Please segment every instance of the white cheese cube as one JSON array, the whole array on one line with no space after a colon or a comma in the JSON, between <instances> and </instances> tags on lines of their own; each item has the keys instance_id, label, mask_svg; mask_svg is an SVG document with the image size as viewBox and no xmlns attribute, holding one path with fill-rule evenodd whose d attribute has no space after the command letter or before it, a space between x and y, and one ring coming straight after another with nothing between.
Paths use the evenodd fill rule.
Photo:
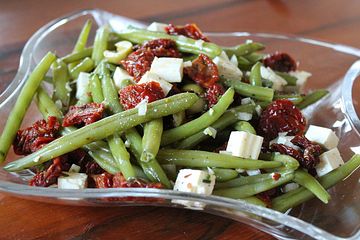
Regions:
<instances>
[{"instance_id":1,"label":"white cheese cube","mask_svg":"<svg viewBox=\"0 0 360 240\"><path fill-rule=\"evenodd\" d=\"M60 176L58 179L58 188L63 189L82 189L86 188L87 184L87 175L83 173L78 173L64 172L64 175L68 175L66 176Z\"/></svg>"},{"instance_id":2,"label":"white cheese cube","mask_svg":"<svg viewBox=\"0 0 360 240\"><path fill-rule=\"evenodd\" d=\"M243 75L240 69L231 62L228 58L226 54L226 53L223 52L221 55L214 58L213 61L217 66L218 70L220 76L222 76L227 79L232 80L241 80Z\"/></svg>"},{"instance_id":3,"label":"white cheese cube","mask_svg":"<svg viewBox=\"0 0 360 240\"><path fill-rule=\"evenodd\" d=\"M276 143L277 144L282 144L288 146L297 150L299 149L299 147L293 144L291 141L294 137L295 136L283 136L279 134L280 135L276 138L270 141L269 145Z\"/></svg>"},{"instance_id":4,"label":"white cheese cube","mask_svg":"<svg viewBox=\"0 0 360 240\"><path fill-rule=\"evenodd\" d=\"M192 62L190 61L186 61L183 63L183 67L185 67L183 68L190 67L192 66Z\"/></svg>"},{"instance_id":5,"label":"white cheese cube","mask_svg":"<svg viewBox=\"0 0 360 240\"><path fill-rule=\"evenodd\" d=\"M163 23L154 22L150 24L147 28L147 30L152 31L162 32L166 32L165 27L169 26L168 25Z\"/></svg>"},{"instance_id":6,"label":"white cheese cube","mask_svg":"<svg viewBox=\"0 0 360 240\"><path fill-rule=\"evenodd\" d=\"M165 95L166 96L172 88L173 86L172 84L166 81L153 72L147 71L142 77L138 83L139 84L140 84L153 81L159 83Z\"/></svg>"},{"instance_id":7,"label":"white cheese cube","mask_svg":"<svg viewBox=\"0 0 360 240\"><path fill-rule=\"evenodd\" d=\"M181 82L183 77L183 59L179 58L162 57L160 58L155 57L155 58L152 63L151 66L150 72L157 74L158 76L168 82Z\"/></svg>"},{"instance_id":8,"label":"white cheese cube","mask_svg":"<svg viewBox=\"0 0 360 240\"><path fill-rule=\"evenodd\" d=\"M292 76L297 78L296 85L300 87L304 86L308 78L312 76L312 74L308 72L304 71L291 71L288 73Z\"/></svg>"},{"instance_id":9,"label":"white cheese cube","mask_svg":"<svg viewBox=\"0 0 360 240\"><path fill-rule=\"evenodd\" d=\"M207 195L211 195L214 188L215 182L215 175L208 171L203 170L183 169L179 171L174 187L174 191L178 191L185 192L195 193ZM172 200L173 203L181 204L190 207L195 207L202 208L205 206L203 203L191 201L183 200Z\"/></svg>"},{"instance_id":10,"label":"white cheese cube","mask_svg":"<svg viewBox=\"0 0 360 240\"><path fill-rule=\"evenodd\" d=\"M286 184L282 189L282 192L286 193L288 192L296 189L299 188L299 184L295 183L290 183Z\"/></svg>"},{"instance_id":11,"label":"white cheese cube","mask_svg":"<svg viewBox=\"0 0 360 240\"><path fill-rule=\"evenodd\" d=\"M128 80L129 80L133 81L133 77L129 75L127 71L119 67L116 67L115 71L113 76L114 82L115 85L118 90L121 89L122 85L123 85L123 81Z\"/></svg>"},{"instance_id":12,"label":"white cheese cube","mask_svg":"<svg viewBox=\"0 0 360 240\"><path fill-rule=\"evenodd\" d=\"M68 172L73 173L79 173L81 169L81 167L75 164L72 164L69 170L68 171Z\"/></svg>"},{"instance_id":13,"label":"white cheese cube","mask_svg":"<svg viewBox=\"0 0 360 240\"><path fill-rule=\"evenodd\" d=\"M258 159L263 141L263 137L246 132L242 131L232 131L230 135L226 151L231 152L233 156L241 157L243 158Z\"/></svg>"},{"instance_id":14,"label":"white cheese cube","mask_svg":"<svg viewBox=\"0 0 360 240\"><path fill-rule=\"evenodd\" d=\"M232 55L231 59L230 60L231 64L232 62L234 66L238 67L238 60L236 56L237 55Z\"/></svg>"},{"instance_id":15,"label":"white cheese cube","mask_svg":"<svg viewBox=\"0 0 360 240\"><path fill-rule=\"evenodd\" d=\"M79 99L88 94L88 87L90 78L90 74L85 72L80 72L76 81L76 88L77 86L76 93L76 98Z\"/></svg>"},{"instance_id":16,"label":"white cheese cube","mask_svg":"<svg viewBox=\"0 0 360 240\"><path fill-rule=\"evenodd\" d=\"M326 152L325 152L319 156L320 161L319 163L315 168L318 176L320 177L328 173L342 165L344 162L342 158L338 149L336 148L334 148L330 150Z\"/></svg>"},{"instance_id":17,"label":"white cheese cube","mask_svg":"<svg viewBox=\"0 0 360 240\"><path fill-rule=\"evenodd\" d=\"M246 170L246 173L250 176L258 175L262 173L261 172L259 169L254 169L256 170Z\"/></svg>"},{"instance_id":18,"label":"white cheese cube","mask_svg":"<svg viewBox=\"0 0 360 240\"><path fill-rule=\"evenodd\" d=\"M267 67L261 66L260 70L261 72L261 77L272 82L273 84L272 88L275 90L279 91L283 90L283 88L286 84L287 86L287 81L285 80L281 77L276 74L271 68Z\"/></svg>"},{"instance_id":19,"label":"white cheese cube","mask_svg":"<svg viewBox=\"0 0 360 240\"><path fill-rule=\"evenodd\" d=\"M305 135L306 138L321 145L327 149L331 149L337 147L339 140L340 139L336 136L335 132L328 128L321 127L313 125L310 125Z\"/></svg>"}]
</instances>

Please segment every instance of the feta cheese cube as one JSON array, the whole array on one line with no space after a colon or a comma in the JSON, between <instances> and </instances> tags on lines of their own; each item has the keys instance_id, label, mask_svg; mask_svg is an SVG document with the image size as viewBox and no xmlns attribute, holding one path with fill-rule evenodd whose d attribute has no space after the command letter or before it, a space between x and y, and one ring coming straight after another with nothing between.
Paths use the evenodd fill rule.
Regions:
<instances>
[{"instance_id":1,"label":"feta cheese cube","mask_svg":"<svg viewBox=\"0 0 360 240\"><path fill-rule=\"evenodd\" d=\"M291 141L294 137L295 136L284 136L279 134L279 136L278 137L274 139L269 142L269 145L276 143L277 144L282 144L288 146L297 150L299 150L299 147L293 144Z\"/></svg>"},{"instance_id":2,"label":"feta cheese cube","mask_svg":"<svg viewBox=\"0 0 360 240\"><path fill-rule=\"evenodd\" d=\"M114 83L117 89L121 89L123 87L123 83L125 80L129 80L133 81L133 77L129 75L127 71L119 67L116 67L113 77Z\"/></svg>"},{"instance_id":3,"label":"feta cheese cube","mask_svg":"<svg viewBox=\"0 0 360 240\"><path fill-rule=\"evenodd\" d=\"M319 156L320 161L319 163L315 168L318 176L320 177L328 173L342 165L344 162L342 158L338 149L336 148L334 148L330 150L326 152L325 152Z\"/></svg>"},{"instance_id":4,"label":"feta cheese cube","mask_svg":"<svg viewBox=\"0 0 360 240\"><path fill-rule=\"evenodd\" d=\"M313 125L310 125L305 135L306 138L321 145L327 149L331 149L337 147L339 140L340 139L336 136L335 132L328 128L321 127Z\"/></svg>"},{"instance_id":5,"label":"feta cheese cube","mask_svg":"<svg viewBox=\"0 0 360 240\"><path fill-rule=\"evenodd\" d=\"M222 76L227 79L232 80L241 80L243 75L240 69L231 62L227 56L226 53L223 52L221 55L214 58L213 61L217 66L218 68L219 75Z\"/></svg>"},{"instance_id":6,"label":"feta cheese cube","mask_svg":"<svg viewBox=\"0 0 360 240\"><path fill-rule=\"evenodd\" d=\"M304 86L308 78L312 76L312 74L308 72L304 71L291 71L288 73L292 76L297 78L296 85L300 87Z\"/></svg>"},{"instance_id":7,"label":"feta cheese cube","mask_svg":"<svg viewBox=\"0 0 360 240\"><path fill-rule=\"evenodd\" d=\"M183 67L185 67L183 68L190 67L192 66L192 62L190 61L186 61L183 63Z\"/></svg>"},{"instance_id":8,"label":"feta cheese cube","mask_svg":"<svg viewBox=\"0 0 360 240\"><path fill-rule=\"evenodd\" d=\"M286 193L288 192L296 189L299 188L299 184L295 183L290 183L286 184L282 189L282 192Z\"/></svg>"},{"instance_id":9,"label":"feta cheese cube","mask_svg":"<svg viewBox=\"0 0 360 240\"><path fill-rule=\"evenodd\" d=\"M210 126L206 128L203 132L205 135L208 135L214 138L214 139L216 138L217 130L214 128Z\"/></svg>"},{"instance_id":10,"label":"feta cheese cube","mask_svg":"<svg viewBox=\"0 0 360 240\"><path fill-rule=\"evenodd\" d=\"M246 132L242 131L232 131L230 135L226 151L231 152L233 156L241 157L243 158L258 159L263 141L263 137Z\"/></svg>"},{"instance_id":11,"label":"feta cheese cube","mask_svg":"<svg viewBox=\"0 0 360 240\"><path fill-rule=\"evenodd\" d=\"M152 31L162 32L166 32L165 27L169 26L168 25L163 23L154 22L150 24L147 28L147 30Z\"/></svg>"},{"instance_id":12,"label":"feta cheese cube","mask_svg":"<svg viewBox=\"0 0 360 240\"><path fill-rule=\"evenodd\" d=\"M158 76L168 82L181 82L183 77L183 59L179 58L164 57L158 58L156 56L151 65L150 72L157 74Z\"/></svg>"},{"instance_id":13,"label":"feta cheese cube","mask_svg":"<svg viewBox=\"0 0 360 240\"><path fill-rule=\"evenodd\" d=\"M139 84L154 81L154 82L158 82L163 91L165 95L166 96L172 88L173 86L172 84L166 81L153 72L147 71L142 77L138 83Z\"/></svg>"},{"instance_id":14,"label":"feta cheese cube","mask_svg":"<svg viewBox=\"0 0 360 240\"><path fill-rule=\"evenodd\" d=\"M250 176L258 175L262 173L261 172L259 169L254 169L256 170L246 170L246 173Z\"/></svg>"},{"instance_id":15,"label":"feta cheese cube","mask_svg":"<svg viewBox=\"0 0 360 240\"><path fill-rule=\"evenodd\" d=\"M63 174L68 176L60 176L58 179L58 188L63 189L82 189L86 188L87 184L87 175L83 173L76 173L64 172L65 173Z\"/></svg>"},{"instance_id":16,"label":"feta cheese cube","mask_svg":"<svg viewBox=\"0 0 360 240\"><path fill-rule=\"evenodd\" d=\"M79 99L88 94L88 87L90 78L90 74L85 72L80 72L80 73L76 81L76 98Z\"/></svg>"},{"instance_id":17,"label":"feta cheese cube","mask_svg":"<svg viewBox=\"0 0 360 240\"><path fill-rule=\"evenodd\" d=\"M238 60L236 56L237 55L232 55L231 59L230 60L231 64L232 62L234 66L238 67Z\"/></svg>"},{"instance_id":18,"label":"feta cheese cube","mask_svg":"<svg viewBox=\"0 0 360 240\"><path fill-rule=\"evenodd\" d=\"M68 172L73 173L79 173L81 168L81 167L75 164L72 164L69 170L68 171Z\"/></svg>"},{"instance_id":19,"label":"feta cheese cube","mask_svg":"<svg viewBox=\"0 0 360 240\"><path fill-rule=\"evenodd\" d=\"M179 171L174 187L174 191L188 192L202 194L207 195L211 195L214 188L215 182L215 175L208 171L203 170L183 169ZM205 204L198 202L183 200L172 200L173 203L181 204L190 207L204 208Z\"/></svg>"},{"instance_id":20,"label":"feta cheese cube","mask_svg":"<svg viewBox=\"0 0 360 240\"><path fill-rule=\"evenodd\" d=\"M285 80L274 72L271 68L267 67L261 66L260 70L262 78L263 78L272 82L273 84L272 88L275 90L279 91L283 90L283 88L286 84L287 86L287 81Z\"/></svg>"},{"instance_id":21,"label":"feta cheese cube","mask_svg":"<svg viewBox=\"0 0 360 240\"><path fill-rule=\"evenodd\" d=\"M135 108L139 109L138 110L138 114L139 116L143 116L146 115L147 111L148 97L146 96Z\"/></svg>"}]
</instances>

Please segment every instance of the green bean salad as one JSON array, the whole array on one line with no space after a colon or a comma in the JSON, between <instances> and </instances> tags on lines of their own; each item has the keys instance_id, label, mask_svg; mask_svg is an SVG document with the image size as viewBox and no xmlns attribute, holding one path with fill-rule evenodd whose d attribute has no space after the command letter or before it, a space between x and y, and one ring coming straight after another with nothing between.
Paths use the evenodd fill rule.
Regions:
<instances>
[{"instance_id":1,"label":"green bean salad","mask_svg":"<svg viewBox=\"0 0 360 240\"><path fill-rule=\"evenodd\" d=\"M39 187L56 187L62 189L107 188L156 188L239 199L283 212L314 197L327 204L331 197L327 190L351 174L360 164L360 155L355 155L344 163L337 147L339 140L334 131L328 128L308 124L301 110L317 102L328 94L327 90L321 89L306 94L301 91L312 74L299 69L299 64L287 52L264 53L265 45L250 40L231 47L220 46L208 39L194 23L180 26L155 22L143 29L130 26L120 32L114 32L106 25L98 28L92 45L88 44L92 25L91 21L87 21L81 31L72 52L65 56L58 56L51 52L47 53L28 77L9 116L0 139L0 161L4 162L12 145L15 154L23 157L8 163L2 168L10 172L29 170L35 174L28 185ZM43 118L23 129L19 128L33 99ZM204 203L174 199L172 203L198 208L204 208Z\"/></svg>"}]
</instances>

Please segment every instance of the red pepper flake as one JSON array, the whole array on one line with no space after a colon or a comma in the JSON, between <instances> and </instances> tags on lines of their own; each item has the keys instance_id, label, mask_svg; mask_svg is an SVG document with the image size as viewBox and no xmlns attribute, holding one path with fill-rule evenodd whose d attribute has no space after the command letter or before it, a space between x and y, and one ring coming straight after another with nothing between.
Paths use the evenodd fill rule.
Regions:
<instances>
[{"instance_id":1,"label":"red pepper flake","mask_svg":"<svg viewBox=\"0 0 360 240\"><path fill-rule=\"evenodd\" d=\"M200 30L196 24L192 23L193 24L187 24L184 26L175 26L172 24L170 24L166 27L165 28L166 32L171 35L181 35L197 40L201 39L202 40L206 42L210 42L208 38L204 36L204 35L201 30Z\"/></svg>"},{"instance_id":2,"label":"red pepper flake","mask_svg":"<svg viewBox=\"0 0 360 240\"><path fill-rule=\"evenodd\" d=\"M306 125L306 120L303 116L301 112L291 101L285 99L281 99L272 102L261 114L258 129L259 132L265 139L267 141L271 140L277 137L279 132L286 132L290 135L302 134L304 132Z\"/></svg>"},{"instance_id":3,"label":"red pepper flake","mask_svg":"<svg viewBox=\"0 0 360 240\"><path fill-rule=\"evenodd\" d=\"M30 154L38 150L48 143L56 139L60 128L60 125L55 116L49 116L47 121L43 120L36 121L32 126L22 130L18 131L13 144L13 148L15 153L19 155L25 155Z\"/></svg>"},{"instance_id":4,"label":"red pepper flake","mask_svg":"<svg viewBox=\"0 0 360 240\"><path fill-rule=\"evenodd\" d=\"M183 70L188 76L198 84L204 88L208 88L212 86L219 80L219 76L218 69L216 65L212 60L211 58L204 54L199 54L198 58L197 58L192 62L192 66L191 67L187 67Z\"/></svg>"},{"instance_id":5,"label":"red pepper flake","mask_svg":"<svg viewBox=\"0 0 360 240\"><path fill-rule=\"evenodd\" d=\"M219 84L215 84L211 86L206 90L205 96L208 102L208 107L210 108L218 102L218 101L224 93L224 88Z\"/></svg>"},{"instance_id":6,"label":"red pepper flake","mask_svg":"<svg viewBox=\"0 0 360 240\"><path fill-rule=\"evenodd\" d=\"M126 110L131 109L137 106L142 100L147 99L148 103L161 99L165 97L165 95L163 91L158 82L152 82L149 82L141 84L131 85L124 88L120 90L119 95L120 93L120 101L123 106Z\"/></svg>"},{"instance_id":7,"label":"red pepper flake","mask_svg":"<svg viewBox=\"0 0 360 240\"><path fill-rule=\"evenodd\" d=\"M274 174L273 172L271 176L273 180L278 181L280 179L281 175L280 173L276 172Z\"/></svg>"},{"instance_id":8,"label":"red pepper flake","mask_svg":"<svg viewBox=\"0 0 360 240\"><path fill-rule=\"evenodd\" d=\"M270 67L273 70L283 72L296 71L297 67L297 65L296 63L290 55L286 53L282 53L276 52L275 53L270 55L263 59L263 62L266 67Z\"/></svg>"},{"instance_id":9,"label":"red pepper flake","mask_svg":"<svg viewBox=\"0 0 360 240\"><path fill-rule=\"evenodd\" d=\"M71 106L68 112L64 117L62 125L64 127L75 125L83 124L87 125L92 123L101 119L105 110L105 108L103 104L93 103L89 103L79 106Z\"/></svg>"},{"instance_id":10,"label":"red pepper flake","mask_svg":"<svg viewBox=\"0 0 360 240\"><path fill-rule=\"evenodd\" d=\"M129 74L134 77L134 79L137 83L141 78L147 71L149 71L153 60L155 57L181 57L180 52L176 49L176 44L173 40L169 39L155 39L145 43L141 46L137 46L135 51L128 55L126 59L121 61L121 63Z\"/></svg>"}]
</instances>

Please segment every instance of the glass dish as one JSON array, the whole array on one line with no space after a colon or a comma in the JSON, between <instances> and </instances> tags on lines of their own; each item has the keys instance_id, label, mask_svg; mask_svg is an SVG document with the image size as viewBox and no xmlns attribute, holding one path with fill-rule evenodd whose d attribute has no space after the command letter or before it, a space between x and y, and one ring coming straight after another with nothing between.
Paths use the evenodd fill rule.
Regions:
<instances>
[{"instance_id":1,"label":"glass dish","mask_svg":"<svg viewBox=\"0 0 360 240\"><path fill-rule=\"evenodd\" d=\"M27 182L29 172L13 174L0 170L0 190L6 193L33 200L55 203L76 205L93 206L155 205L167 207L183 207L172 203L174 199L195 201L205 203L206 207L202 210L211 213L236 220L250 225L281 239L360 239L360 204L359 171L330 190L332 199L327 206L315 199L307 202L285 214L244 202L220 197L177 192L169 190L145 189L101 189L67 190L48 188L28 187ZM264 43L267 47L266 52L271 52L278 50L290 53L300 62L300 68L313 74L305 89L330 88L330 96L310 108L305 109L304 113L308 116L309 122L334 129L341 139L339 147L344 159L348 159L355 152L360 153L360 122L358 117L359 109L359 85L357 80L360 70L360 62L355 62L360 56L360 50L351 47L291 36L257 33L237 32L233 33L207 33L212 41L222 45L234 45L250 39ZM32 69L47 51L55 51L60 57L71 51L79 31L86 19L92 19L95 25L108 24L115 29L120 29L129 24L142 26L142 23L99 10L86 10L55 20L38 30L30 39L25 46L21 56L19 68L15 78L4 92L0 94L0 130L3 126L19 92ZM31 105L24 121L24 126L40 118L35 106ZM13 160L17 157L11 152L7 161Z\"/></svg>"}]
</instances>

